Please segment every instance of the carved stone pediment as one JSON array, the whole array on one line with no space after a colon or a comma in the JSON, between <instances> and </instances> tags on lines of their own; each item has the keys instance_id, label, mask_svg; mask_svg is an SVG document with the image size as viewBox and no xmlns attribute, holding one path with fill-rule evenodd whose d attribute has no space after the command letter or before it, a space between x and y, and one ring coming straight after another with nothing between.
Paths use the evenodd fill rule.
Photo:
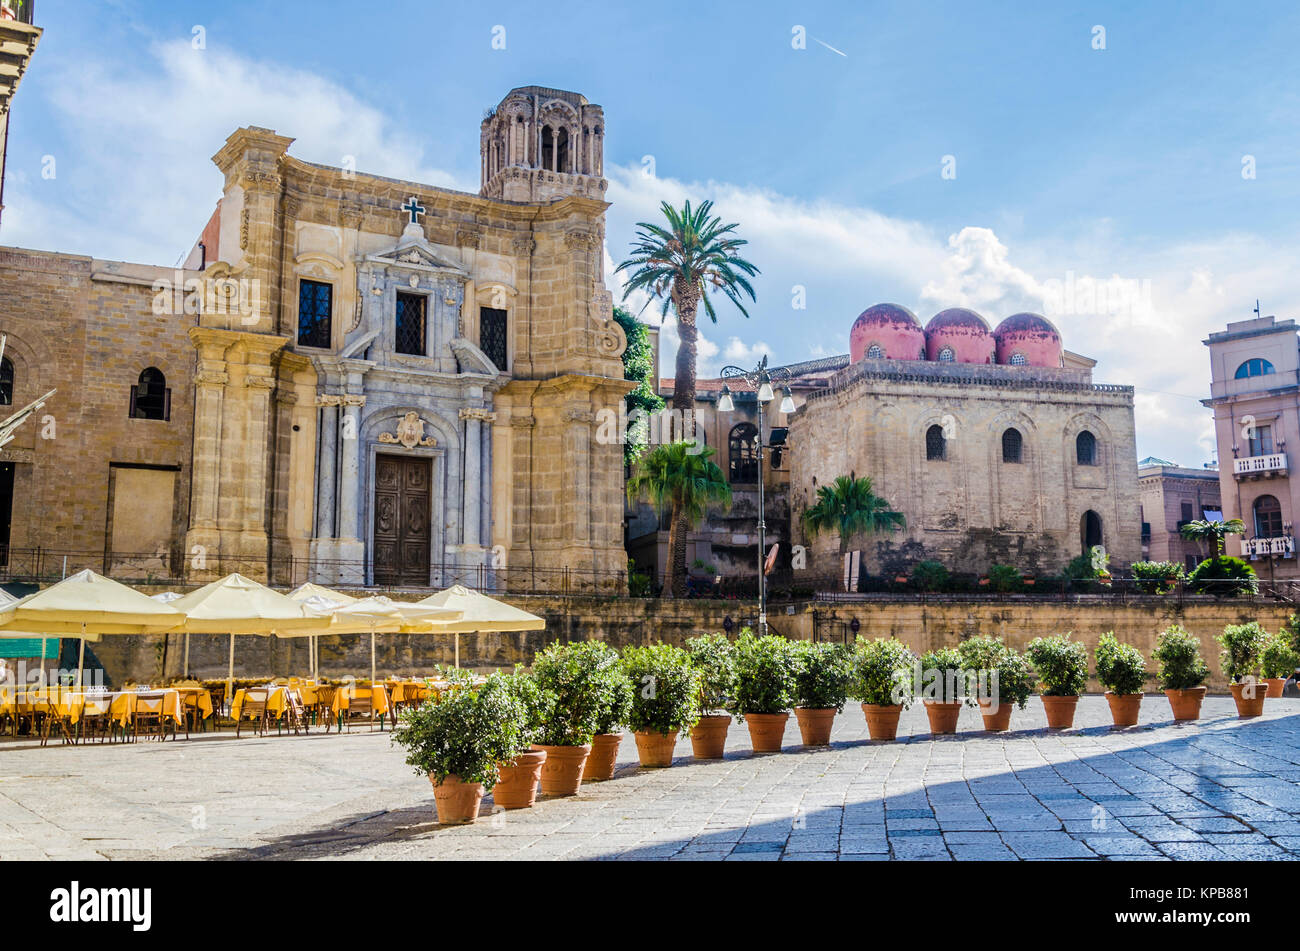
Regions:
<instances>
[{"instance_id":1,"label":"carved stone pediment","mask_svg":"<svg viewBox=\"0 0 1300 951\"><path fill-rule=\"evenodd\" d=\"M450 343L457 360L460 373L483 374L497 377L501 372L480 348L464 337L456 337Z\"/></svg>"},{"instance_id":2,"label":"carved stone pediment","mask_svg":"<svg viewBox=\"0 0 1300 951\"><path fill-rule=\"evenodd\" d=\"M416 246L412 246L404 249L398 249L376 256L376 259L389 263L445 270L454 270L458 272L462 270L457 264L442 258L427 248Z\"/></svg>"}]
</instances>

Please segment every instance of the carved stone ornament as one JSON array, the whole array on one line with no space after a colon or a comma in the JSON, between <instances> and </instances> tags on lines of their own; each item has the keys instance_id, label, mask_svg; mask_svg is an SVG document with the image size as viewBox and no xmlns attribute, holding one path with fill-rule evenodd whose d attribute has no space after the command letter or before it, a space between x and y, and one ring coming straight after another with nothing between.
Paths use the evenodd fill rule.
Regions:
<instances>
[{"instance_id":1,"label":"carved stone ornament","mask_svg":"<svg viewBox=\"0 0 1300 951\"><path fill-rule=\"evenodd\" d=\"M436 446L438 441L433 437L424 435L424 422L416 412L408 412L397 425L395 433L381 433L378 438L379 442L387 444L400 444L409 450L418 446L431 447Z\"/></svg>"}]
</instances>

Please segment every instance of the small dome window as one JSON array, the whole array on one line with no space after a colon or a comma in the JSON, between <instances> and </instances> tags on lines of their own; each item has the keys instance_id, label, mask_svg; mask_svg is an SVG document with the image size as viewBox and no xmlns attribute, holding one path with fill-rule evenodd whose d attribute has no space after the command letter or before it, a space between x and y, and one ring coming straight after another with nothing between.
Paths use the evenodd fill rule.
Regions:
<instances>
[{"instance_id":1,"label":"small dome window","mask_svg":"<svg viewBox=\"0 0 1300 951\"><path fill-rule=\"evenodd\" d=\"M952 347L944 346L939 352L937 356L938 361L943 362L955 362L955 352Z\"/></svg>"},{"instance_id":2,"label":"small dome window","mask_svg":"<svg viewBox=\"0 0 1300 951\"><path fill-rule=\"evenodd\" d=\"M1009 361L1010 365L1019 366L1028 365L1028 360L1024 353L1020 351L1016 351L1012 353Z\"/></svg>"},{"instance_id":3,"label":"small dome window","mask_svg":"<svg viewBox=\"0 0 1300 951\"><path fill-rule=\"evenodd\" d=\"M865 356L869 359L881 359L885 358L885 354L883 348L877 344L872 344L868 349Z\"/></svg>"}]
</instances>

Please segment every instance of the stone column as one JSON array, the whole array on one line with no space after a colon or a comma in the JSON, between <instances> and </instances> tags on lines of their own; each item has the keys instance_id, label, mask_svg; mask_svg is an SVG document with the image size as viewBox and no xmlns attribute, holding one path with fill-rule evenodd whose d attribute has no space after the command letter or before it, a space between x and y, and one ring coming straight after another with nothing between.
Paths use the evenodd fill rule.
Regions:
<instances>
[{"instance_id":1,"label":"stone column","mask_svg":"<svg viewBox=\"0 0 1300 951\"><path fill-rule=\"evenodd\" d=\"M496 417L491 412L475 407L460 410L459 416L465 423L463 527L464 545L482 547L482 537L484 472L482 462L482 448L483 442L482 423L491 421Z\"/></svg>"},{"instance_id":2,"label":"stone column","mask_svg":"<svg viewBox=\"0 0 1300 951\"><path fill-rule=\"evenodd\" d=\"M318 539L333 538L335 534L335 477L337 466L338 411L339 396L317 396L316 405L321 408L320 451L317 475L318 491L315 534Z\"/></svg>"},{"instance_id":3,"label":"stone column","mask_svg":"<svg viewBox=\"0 0 1300 951\"><path fill-rule=\"evenodd\" d=\"M360 457L360 408L366 401L365 395L349 394L342 398L342 426L339 434L338 447L341 461L339 483L339 514L338 537L342 540L359 540L358 522Z\"/></svg>"}]
</instances>

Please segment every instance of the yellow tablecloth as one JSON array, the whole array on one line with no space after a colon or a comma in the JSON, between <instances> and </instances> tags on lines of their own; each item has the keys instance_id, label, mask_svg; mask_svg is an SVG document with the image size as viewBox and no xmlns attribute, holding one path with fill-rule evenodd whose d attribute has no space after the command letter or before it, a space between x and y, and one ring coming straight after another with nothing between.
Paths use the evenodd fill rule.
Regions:
<instances>
[{"instance_id":1,"label":"yellow tablecloth","mask_svg":"<svg viewBox=\"0 0 1300 951\"><path fill-rule=\"evenodd\" d=\"M123 727L128 726L133 716L139 713L150 713L161 712L163 716L171 718L178 725L184 725L184 708L179 691L172 689L162 691L159 695L150 696L128 691L115 695L112 700L110 714L114 721Z\"/></svg>"},{"instance_id":2,"label":"yellow tablecloth","mask_svg":"<svg viewBox=\"0 0 1300 951\"><path fill-rule=\"evenodd\" d=\"M211 715L213 711L211 696L210 692L200 686L177 685L173 688L181 694L183 703L187 706L196 706L201 715L205 719Z\"/></svg>"},{"instance_id":3,"label":"yellow tablecloth","mask_svg":"<svg viewBox=\"0 0 1300 951\"><path fill-rule=\"evenodd\" d=\"M266 709L273 719L279 719L289 708L289 689L298 689L281 685L264 688L269 691L267 698ZM240 719L246 691L242 688L236 691L232 702L231 713L232 719Z\"/></svg>"},{"instance_id":4,"label":"yellow tablecloth","mask_svg":"<svg viewBox=\"0 0 1300 951\"><path fill-rule=\"evenodd\" d=\"M390 699L394 704L400 703L421 702L429 697L432 689L429 684L422 681L410 680L406 681L388 681L384 684L389 693Z\"/></svg>"},{"instance_id":5,"label":"yellow tablecloth","mask_svg":"<svg viewBox=\"0 0 1300 951\"><path fill-rule=\"evenodd\" d=\"M390 700L387 689L382 685L375 685L369 688L340 686L336 691L332 705L332 709L336 717L348 709L352 693L361 694L368 691L371 697L373 710L376 716L388 714L391 707Z\"/></svg>"}]
</instances>

